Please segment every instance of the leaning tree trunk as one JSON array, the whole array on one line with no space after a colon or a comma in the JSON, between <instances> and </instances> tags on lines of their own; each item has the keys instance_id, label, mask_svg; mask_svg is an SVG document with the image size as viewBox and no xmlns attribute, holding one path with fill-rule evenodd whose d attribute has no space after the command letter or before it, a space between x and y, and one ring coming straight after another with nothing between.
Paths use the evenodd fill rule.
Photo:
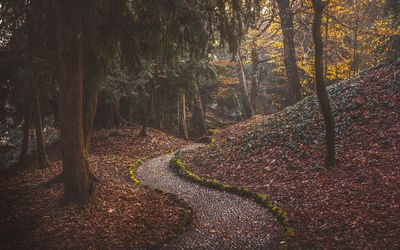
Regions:
<instances>
[{"instance_id":1,"label":"leaning tree trunk","mask_svg":"<svg viewBox=\"0 0 400 250\"><path fill-rule=\"evenodd\" d=\"M88 203L92 200L93 192L93 181L89 171L87 157L85 149L83 125L83 19L84 11L82 2L78 0L57 0L57 29L58 51L58 81L60 88L60 118L61 146L63 169L64 193L64 203L69 203L83 205Z\"/></svg>"},{"instance_id":2,"label":"leaning tree trunk","mask_svg":"<svg viewBox=\"0 0 400 250\"><path fill-rule=\"evenodd\" d=\"M328 168L335 164L335 122L332 111L324 80L323 50L323 42L322 38L321 31L322 18L323 10L326 4L321 0L312 0L312 3L314 11L314 19L312 29L313 38L315 46L315 63L316 85L317 93L324 118L326 127L326 143L325 164Z\"/></svg>"},{"instance_id":3,"label":"leaning tree trunk","mask_svg":"<svg viewBox=\"0 0 400 250\"><path fill-rule=\"evenodd\" d=\"M186 105L185 90L181 88L179 89L177 106L178 112L178 126L179 130L178 132L180 137L186 140L188 140L188 132L186 114Z\"/></svg>"},{"instance_id":4,"label":"leaning tree trunk","mask_svg":"<svg viewBox=\"0 0 400 250\"><path fill-rule=\"evenodd\" d=\"M237 70L239 78L239 82L241 94L241 99L244 113L245 119L250 119L253 115L253 111L250 100L248 92L246 78L241 58L239 51L236 56L236 62Z\"/></svg>"},{"instance_id":5,"label":"leaning tree trunk","mask_svg":"<svg viewBox=\"0 0 400 250\"><path fill-rule=\"evenodd\" d=\"M251 104L253 112L257 113L257 103L259 91L259 81L257 78L257 70L259 62L258 57L257 48L253 47L251 51L252 67L251 87L251 96L250 101L251 99Z\"/></svg>"},{"instance_id":6,"label":"leaning tree trunk","mask_svg":"<svg viewBox=\"0 0 400 250\"><path fill-rule=\"evenodd\" d=\"M290 102L292 105L301 100L302 96L298 71L294 39L293 22L293 14L291 9L289 0L277 0L279 10L279 14L280 18L283 37L284 53L284 61L286 74L288 79L289 89L290 94L291 98Z\"/></svg>"},{"instance_id":7,"label":"leaning tree trunk","mask_svg":"<svg viewBox=\"0 0 400 250\"><path fill-rule=\"evenodd\" d=\"M28 157L29 141L29 135L31 124L32 112L33 108L31 95L29 94L28 93L28 98L26 98L24 114L23 136L23 139L20 156L19 157L19 161L22 162Z\"/></svg>"},{"instance_id":8,"label":"leaning tree trunk","mask_svg":"<svg viewBox=\"0 0 400 250\"><path fill-rule=\"evenodd\" d=\"M197 134L201 136L207 133L207 129L204 115L203 106L202 102L198 85L195 79L194 84L194 95L195 101L194 99L195 104L193 108L193 124L195 125Z\"/></svg>"},{"instance_id":9,"label":"leaning tree trunk","mask_svg":"<svg viewBox=\"0 0 400 250\"><path fill-rule=\"evenodd\" d=\"M38 157L39 167L42 168L48 167L50 164L47 155L45 151L45 147L44 143L43 134L42 122L40 104L39 96L36 89L35 97L33 101L34 103L35 122L36 134L37 155Z\"/></svg>"}]
</instances>

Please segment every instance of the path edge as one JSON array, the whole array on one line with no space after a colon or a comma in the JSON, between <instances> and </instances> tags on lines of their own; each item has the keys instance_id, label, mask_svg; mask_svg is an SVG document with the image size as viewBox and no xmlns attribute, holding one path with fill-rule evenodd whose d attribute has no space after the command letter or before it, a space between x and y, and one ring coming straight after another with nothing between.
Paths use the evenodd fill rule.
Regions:
<instances>
[{"instance_id":1,"label":"path edge","mask_svg":"<svg viewBox=\"0 0 400 250\"><path fill-rule=\"evenodd\" d=\"M180 156L179 150L170 162L170 166L178 172L178 174L191 181L206 187L235 194L240 196L254 200L256 203L269 210L273 215L282 225L285 231L283 237L282 243L283 249L288 249L289 241L294 237L295 233L294 228L290 225L288 215L286 211L282 208L278 207L276 204L269 200L269 195L263 194L250 190L246 188L237 187L226 184L221 183L215 179L211 180L207 179L204 179L197 175L191 172L186 166Z\"/></svg>"},{"instance_id":2,"label":"path edge","mask_svg":"<svg viewBox=\"0 0 400 250\"><path fill-rule=\"evenodd\" d=\"M129 167L129 173L130 177L134 184L142 188L146 189L150 189L157 192L165 195L174 201L182 208L182 212L179 216L179 222L173 230L173 232L166 237L166 239L160 241L155 243L150 249L157 249L161 247L170 241L176 238L187 228L192 224L193 218L193 211L187 202L175 195L156 188L152 188L147 185L143 184L136 176L136 172L139 166L143 165L147 160L161 156L166 154L170 154L176 151L176 148L172 148L168 150L160 153L154 154L140 158L131 163Z\"/></svg>"}]
</instances>

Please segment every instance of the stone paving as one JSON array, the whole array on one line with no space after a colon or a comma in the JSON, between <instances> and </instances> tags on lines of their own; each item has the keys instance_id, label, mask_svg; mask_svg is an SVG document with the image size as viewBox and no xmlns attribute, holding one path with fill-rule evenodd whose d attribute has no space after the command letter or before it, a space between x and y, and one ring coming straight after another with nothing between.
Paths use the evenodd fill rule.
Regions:
<instances>
[{"instance_id":1,"label":"stone paving","mask_svg":"<svg viewBox=\"0 0 400 250\"><path fill-rule=\"evenodd\" d=\"M184 179L176 174L173 169L169 167L169 162L175 154L168 154L147 161L137 169L136 176L142 183L152 188L162 189L164 191L176 195L187 202L193 210L194 218L191 226L184 231L181 235L163 246L164 249L274 249L279 248L280 241L283 231L280 225L268 210L260 206L251 200L229 193L204 187ZM187 150L193 149L199 146L198 144L194 144L182 149Z\"/></svg>"}]
</instances>

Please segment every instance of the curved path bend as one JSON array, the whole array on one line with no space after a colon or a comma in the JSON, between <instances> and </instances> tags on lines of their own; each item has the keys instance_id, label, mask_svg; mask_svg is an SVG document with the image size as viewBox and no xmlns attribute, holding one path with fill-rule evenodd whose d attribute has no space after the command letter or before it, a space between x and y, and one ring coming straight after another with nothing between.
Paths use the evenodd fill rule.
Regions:
<instances>
[{"instance_id":1,"label":"curved path bend","mask_svg":"<svg viewBox=\"0 0 400 250\"><path fill-rule=\"evenodd\" d=\"M268 210L260 206L251 200L229 193L204 187L186 180L179 176L169 167L169 163L174 154L173 153L148 160L137 169L136 176L142 183L150 187L160 189L166 192L176 195L187 202L193 210L193 224L175 239L163 246L164 249L275 249L279 247L279 241L283 231L280 225ZM200 146L199 144L193 144L181 150L190 150Z\"/></svg>"}]
</instances>

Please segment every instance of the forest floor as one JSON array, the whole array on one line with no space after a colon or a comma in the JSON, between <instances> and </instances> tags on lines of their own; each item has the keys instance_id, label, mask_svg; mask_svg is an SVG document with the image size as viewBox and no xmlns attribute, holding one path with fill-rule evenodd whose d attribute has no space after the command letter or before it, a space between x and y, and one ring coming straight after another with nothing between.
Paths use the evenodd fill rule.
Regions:
<instances>
[{"instance_id":1,"label":"forest floor","mask_svg":"<svg viewBox=\"0 0 400 250\"><path fill-rule=\"evenodd\" d=\"M290 248L315 248L396 249L400 248L400 146L400 60L364 72L358 77L344 81L328 88L337 124L337 165L330 169L323 168L324 138L324 125L317 98L312 95L297 104L271 116L258 116L220 131L215 136L216 142L181 155L190 170L207 179L216 179L224 183L270 195L270 199L288 212L290 223L297 231L290 244ZM145 156L154 157L173 148L185 146L186 142L151 129L148 137L138 137L140 127L133 126L116 130L99 130L94 132L89 159L91 170L100 181L96 187L96 204L83 209L60 204L62 184L46 190L42 185L62 171L58 146L47 149L52 167L40 170L34 161L0 172L0 213L2 220L0 227L0 249L9 248L77 249L98 248L112 249L147 248L158 246L176 232L184 209L178 201L165 194L140 187L134 184L129 175L129 166L136 160ZM180 189L182 183L170 187L184 196L186 191ZM217 237L220 230L210 229L207 237ZM160 184L156 179L152 184ZM276 224L271 220L270 226Z\"/></svg>"},{"instance_id":2,"label":"forest floor","mask_svg":"<svg viewBox=\"0 0 400 250\"><path fill-rule=\"evenodd\" d=\"M1 216L0 235L0 249L78 249L99 248L106 249L147 248L161 243L176 231L183 209L177 201L166 195L134 185L129 175L129 165L135 160L145 156L156 155L172 148L186 145L183 141L154 130L149 130L149 137L138 137L140 127L130 127L116 130L99 130L94 133L89 158L90 168L99 181L96 187L96 199L95 206L91 206L84 209L68 206L63 206L60 202L62 195L62 184L46 190L42 185L61 172L61 162L58 148L48 148L48 154L52 165L45 169L38 169L36 162L32 161L21 166L0 172L0 212Z\"/></svg>"},{"instance_id":3,"label":"forest floor","mask_svg":"<svg viewBox=\"0 0 400 250\"><path fill-rule=\"evenodd\" d=\"M238 195L205 187L186 179L179 175L177 169L171 167L170 162L175 154L171 153L147 161L137 168L136 175L137 179L142 183L152 188L161 189L166 192L173 194L182 199L192 208L193 214L193 219L191 225L187 227L183 233L173 240L164 245L162 249L279 249L281 246L282 236L284 231L280 224L274 217L270 211L251 200ZM192 144L180 149L180 152L196 149L204 144Z\"/></svg>"},{"instance_id":4,"label":"forest floor","mask_svg":"<svg viewBox=\"0 0 400 250\"><path fill-rule=\"evenodd\" d=\"M330 169L323 168L324 141L325 127L317 98L312 96L276 114L266 117L258 116L248 121L234 125L217 133L214 144L181 155L190 170L204 178L215 179L230 185L247 188L269 195L271 199L288 212L291 224L297 232L290 244L290 248L365 249L400 249L400 79L400 60L364 72L358 77L347 80L328 88L336 121L337 141L337 165Z\"/></svg>"}]
</instances>

